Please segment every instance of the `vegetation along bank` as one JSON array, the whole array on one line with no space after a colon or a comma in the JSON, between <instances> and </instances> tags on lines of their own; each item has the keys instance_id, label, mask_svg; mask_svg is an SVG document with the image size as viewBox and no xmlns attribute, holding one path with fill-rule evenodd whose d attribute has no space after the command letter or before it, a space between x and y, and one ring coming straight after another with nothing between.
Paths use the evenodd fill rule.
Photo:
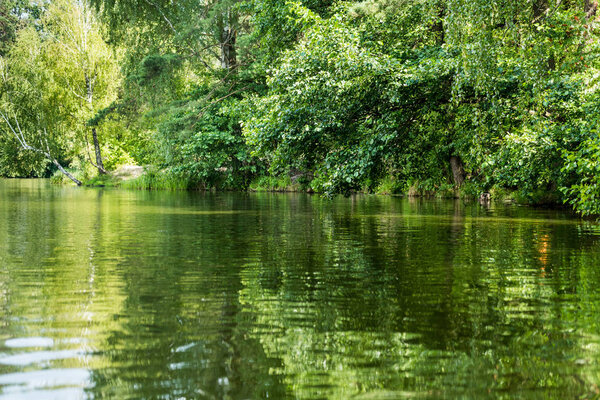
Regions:
<instances>
[{"instance_id":1,"label":"vegetation along bank","mask_svg":"<svg viewBox=\"0 0 600 400\"><path fill-rule=\"evenodd\" d=\"M127 182L134 187L235 190L293 188L331 194L359 191L393 193L457 193L475 197L510 193L521 202L568 204L583 215L600 215L600 64L598 3L591 0L378 0L356 1L309 0L299 1L271 0L153 0L4 0L0 5L0 177L63 177L78 184L115 182L109 173L127 165L145 165L145 174Z\"/></svg>"}]
</instances>

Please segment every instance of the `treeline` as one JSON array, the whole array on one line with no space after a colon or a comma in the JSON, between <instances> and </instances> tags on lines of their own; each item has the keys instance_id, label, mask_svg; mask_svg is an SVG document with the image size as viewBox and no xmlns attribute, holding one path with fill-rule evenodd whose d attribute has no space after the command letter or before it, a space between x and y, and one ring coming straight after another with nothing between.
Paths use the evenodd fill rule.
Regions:
<instances>
[{"instance_id":1,"label":"treeline","mask_svg":"<svg viewBox=\"0 0 600 400\"><path fill-rule=\"evenodd\" d=\"M474 196L489 192L496 197L510 192L519 200L532 203L569 203L582 214L600 214L600 141L598 137L600 64L598 3L590 0L397 0L338 1L230 0L152 0L55 0L49 1L9 0L0 4L0 176L46 176L61 168L79 182L127 164L148 166L143 185L151 187L161 180L183 188L241 189L290 185L323 193L377 192L452 193Z\"/></svg>"}]
</instances>

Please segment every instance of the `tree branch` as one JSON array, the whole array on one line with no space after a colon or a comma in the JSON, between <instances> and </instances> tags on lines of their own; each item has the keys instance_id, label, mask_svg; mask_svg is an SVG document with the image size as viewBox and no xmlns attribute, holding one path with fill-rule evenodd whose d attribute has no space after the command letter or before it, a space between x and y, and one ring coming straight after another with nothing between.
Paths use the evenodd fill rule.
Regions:
<instances>
[{"instance_id":1,"label":"tree branch","mask_svg":"<svg viewBox=\"0 0 600 400\"><path fill-rule=\"evenodd\" d=\"M89 151L89 142L87 136L87 135L84 131L84 135L86 143L86 150L88 157L89 161L94 167L102 172L102 173L107 174L108 174L108 171L102 167L100 167L93 162Z\"/></svg>"},{"instance_id":2,"label":"tree branch","mask_svg":"<svg viewBox=\"0 0 600 400\"><path fill-rule=\"evenodd\" d=\"M557 11L560 6L562 2L562 0L558 0L554 8L550 12L550 8L546 9L546 11L544 12L532 21L532 24L534 24L538 21L544 17L547 18L551 16Z\"/></svg>"},{"instance_id":3,"label":"tree branch","mask_svg":"<svg viewBox=\"0 0 600 400\"><path fill-rule=\"evenodd\" d=\"M29 145L26 141L17 118L15 114L15 121L17 129L14 128L7 116L0 110L0 115L7 124L15 137L21 146L25 150L32 151L42 155L47 159L53 163L61 172L71 180L78 186L82 186L82 182L77 179L71 174L63 168L61 164L53 157L52 157L47 139L47 131L44 127L44 134L43 138L46 146L47 151Z\"/></svg>"},{"instance_id":4,"label":"tree branch","mask_svg":"<svg viewBox=\"0 0 600 400\"><path fill-rule=\"evenodd\" d=\"M143 0L147 3L156 8L163 18L167 23L171 29L174 33L177 33L173 25L162 10L158 5L154 3L149 0Z\"/></svg>"},{"instance_id":5,"label":"tree branch","mask_svg":"<svg viewBox=\"0 0 600 400\"><path fill-rule=\"evenodd\" d=\"M249 87L247 86L232 92L224 96L217 99L216 99L203 108L199 114L198 118L201 118L205 113L210 106L219 102L235 94L243 91Z\"/></svg>"}]
</instances>

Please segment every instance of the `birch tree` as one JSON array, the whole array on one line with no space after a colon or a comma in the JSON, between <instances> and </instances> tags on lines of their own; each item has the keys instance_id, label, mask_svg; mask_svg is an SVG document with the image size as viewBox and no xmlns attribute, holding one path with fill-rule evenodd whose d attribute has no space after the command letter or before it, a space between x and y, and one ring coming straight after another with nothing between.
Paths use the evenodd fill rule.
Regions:
<instances>
[{"instance_id":1,"label":"birch tree","mask_svg":"<svg viewBox=\"0 0 600 400\"><path fill-rule=\"evenodd\" d=\"M28 28L21 31L14 46L11 50L9 57L0 59L0 132L14 139L21 150L42 156L76 184L81 186L81 182L65 169L59 160L73 154L73 141L66 120L74 111L73 104L64 97L52 72L47 67L48 54L39 33L34 28Z\"/></svg>"},{"instance_id":2,"label":"birch tree","mask_svg":"<svg viewBox=\"0 0 600 400\"><path fill-rule=\"evenodd\" d=\"M88 153L89 162L95 166L100 174L106 174L104 165L98 133L95 125L87 127L87 122L100 110L108 106L115 98L116 89L119 83L119 73L117 61L112 51L104 41L100 33L100 27L92 9L85 0L56 0L51 5L45 19L46 31L50 37L49 50L59 56L55 60L54 68L57 73L58 81L64 84L70 95L74 97L80 105L77 118L82 130L87 153L89 143L87 129L91 130L91 135L95 162Z\"/></svg>"},{"instance_id":3,"label":"birch tree","mask_svg":"<svg viewBox=\"0 0 600 400\"><path fill-rule=\"evenodd\" d=\"M1 71L2 87L0 105L0 128L22 151L36 154L51 163L76 184L82 184L60 164L59 160L87 159L102 173L106 173L102 156L100 139L96 126L89 126L88 122L100 110L108 106L116 98L116 90L120 82L118 64L113 52L103 40L100 34L100 26L85 0L57 0L52 2L35 27L31 26L20 31L8 55L3 59ZM96 156L92 158L89 149L90 141Z\"/></svg>"}]
</instances>

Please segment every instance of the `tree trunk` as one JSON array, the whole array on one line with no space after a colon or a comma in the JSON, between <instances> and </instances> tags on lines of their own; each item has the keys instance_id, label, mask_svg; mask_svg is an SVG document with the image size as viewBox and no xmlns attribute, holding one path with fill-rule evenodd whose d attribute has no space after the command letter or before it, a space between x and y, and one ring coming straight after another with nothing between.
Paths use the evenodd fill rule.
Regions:
<instances>
[{"instance_id":1,"label":"tree trunk","mask_svg":"<svg viewBox=\"0 0 600 400\"><path fill-rule=\"evenodd\" d=\"M584 7L584 11L588 20L593 18L596 14L598 7L598 1L589 0L585 0Z\"/></svg>"},{"instance_id":2,"label":"tree trunk","mask_svg":"<svg viewBox=\"0 0 600 400\"><path fill-rule=\"evenodd\" d=\"M445 15L445 8L443 4L438 6L437 19L433 25L432 30L436 35L436 43L440 46L445 43L445 34L444 30L443 19Z\"/></svg>"},{"instance_id":3,"label":"tree trunk","mask_svg":"<svg viewBox=\"0 0 600 400\"><path fill-rule=\"evenodd\" d=\"M533 23L539 23L542 18L548 11L549 6L548 5L548 0L534 0L533 5ZM547 61L547 65L548 71L554 71L556 68L556 57L554 53L549 55Z\"/></svg>"},{"instance_id":4,"label":"tree trunk","mask_svg":"<svg viewBox=\"0 0 600 400\"><path fill-rule=\"evenodd\" d=\"M47 155L51 159L53 163L61 172L62 173L75 183L76 183L77 186L81 186L82 182L77 179L71 174L63 168L61 164L55 159Z\"/></svg>"},{"instance_id":5,"label":"tree trunk","mask_svg":"<svg viewBox=\"0 0 600 400\"><path fill-rule=\"evenodd\" d=\"M95 127L92 127L92 133L95 152L96 160L96 166L99 172L99 174L106 174L106 171L104 167L99 143L97 134L96 129Z\"/></svg>"},{"instance_id":6,"label":"tree trunk","mask_svg":"<svg viewBox=\"0 0 600 400\"><path fill-rule=\"evenodd\" d=\"M236 66L237 62L236 47L235 48L236 37L236 33L232 28L226 27L223 31L223 41L221 44L221 66L223 69L230 70Z\"/></svg>"},{"instance_id":7,"label":"tree trunk","mask_svg":"<svg viewBox=\"0 0 600 400\"><path fill-rule=\"evenodd\" d=\"M533 18L534 22L537 22L543 15L547 10L548 8L548 4L547 0L534 0L533 5Z\"/></svg>"},{"instance_id":8,"label":"tree trunk","mask_svg":"<svg viewBox=\"0 0 600 400\"><path fill-rule=\"evenodd\" d=\"M96 164L92 163L98 170L98 174L105 174L107 173L104 167L101 152L95 125L92 129L92 133L94 149L95 152ZM91 110L93 110L93 101L94 87L95 75L92 79L86 72L85 76L85 80L87 91L87 101ZM86 137L86 147L87 145L87 135ZM86 149L87 152L87 146Z\"/></svg>"},{"instance_id":9,"label":"tree trunk","mask_svg":"<svg viewBox=\"0 0 600 400\"><path fill-rule=\"evenodd\" d=\"M237 32L235 27L236 23L236 18L232 16L230 11L227 11L223 18L221 25L222 26L220 43L221 53L221 65L222 69L231 70L237 67L237 57L236 46Z\"/></svg>"},{"instance_id":10,"label":"tree trunk","mask_svg":"<svg viewBox=\"0 0 600 400\"><path fill-rule=\"evenodd\" d=\"M460 187L463 183L465 179L465 172L463 166L462 161L459 156L451 156L449 160L452 172L453 178L454 183L456 187Z\"/></svg>"}]
</instances>

